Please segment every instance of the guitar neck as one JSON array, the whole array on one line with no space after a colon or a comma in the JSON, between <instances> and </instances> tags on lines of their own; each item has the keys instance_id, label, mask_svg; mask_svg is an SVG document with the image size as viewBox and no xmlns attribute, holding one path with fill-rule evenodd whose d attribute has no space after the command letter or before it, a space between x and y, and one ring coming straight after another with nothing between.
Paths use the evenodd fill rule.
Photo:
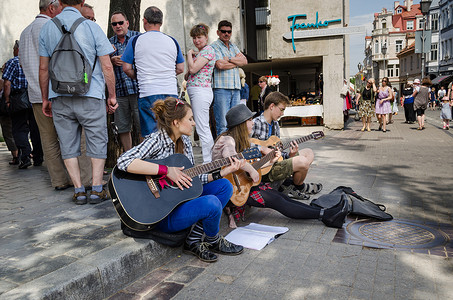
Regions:
<instances>
[{"instance_id":1,"label":"guitar neck","mask_svg":"<svg viewBox=\"0 0 453 300\"><path fill-rule=\"evenodd\" d=\"M256 171L262 167L273 158L275 154L275 149L267 154L258 161L252 164L252 165Z\"/></svg>"},{"instance_id":2,"label":"guitar neck","mask_svg":"<svg viewBox=\"0 0 453 300\"><path fill-rule=\"evenodd\" d=\"M292 141L282 143L282 150L288 149L293 141L297 144L299 144L305 142L314 138L314 135L312 134L305 136L299 138Z\"/></svg>"},{"instance_id":3,"label":"guitar neck","mask_svg":"<svg viewBox=\"0 0 453 300\"><path fill-rule=\"evenodd\" d=\"M199 165L193 167L182 171L188 175L192 178L202 174L208 173L212 171L220 168L224 166L230 165L230 159L228 158L232 158L243 159L244 157L242 153L240 153L229 157L216 160L212 162Z\"/></svg>"}]
</instances>

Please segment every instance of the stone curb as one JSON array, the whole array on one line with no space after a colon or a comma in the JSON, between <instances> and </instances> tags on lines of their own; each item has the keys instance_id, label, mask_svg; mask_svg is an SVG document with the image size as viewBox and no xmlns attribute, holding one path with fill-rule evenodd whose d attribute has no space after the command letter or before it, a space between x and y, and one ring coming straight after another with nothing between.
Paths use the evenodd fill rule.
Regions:
<instances>
[{"instance_id":1,"label":"stone curb","mask_svg":"<svg viewBox=\"0 0 453 300\"><path fill-rule=\"evenodd\" d=\"M88 299L92 300L99 299L104 299L114 294L142 276L161 266L180 252L180 248L172 248L161 245L151 240L134 239L130 238L113 245L58 270L20 286L1 295L1 299Z\"/></svg>"}]
</instances>

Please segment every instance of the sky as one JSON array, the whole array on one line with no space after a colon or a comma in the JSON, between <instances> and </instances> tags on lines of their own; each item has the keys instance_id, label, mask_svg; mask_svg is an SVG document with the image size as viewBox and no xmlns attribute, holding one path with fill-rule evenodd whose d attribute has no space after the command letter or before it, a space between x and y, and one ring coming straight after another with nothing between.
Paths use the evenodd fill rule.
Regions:
<instances>
[{"instance_id":1,"label":"sky","mask_svg":"<svg viewBox=\"0 0 453 300\"><path fill-rule=\"evenodd\" d=\"M350 0L350 13L349 26L366 26L366 35L371 35L372 27L372 23L374 19L374 13L380 12L384 7L393 12L394 0ZM358 34L354 35L350 35L350 75L352 76L358 72L357 66L359 62L363 62L365 45L365 34ZM420 0L414 0L414 4L418 4ZM405 1L401 0L400 3L403 5Z\"/></svg>"}]
</instances>

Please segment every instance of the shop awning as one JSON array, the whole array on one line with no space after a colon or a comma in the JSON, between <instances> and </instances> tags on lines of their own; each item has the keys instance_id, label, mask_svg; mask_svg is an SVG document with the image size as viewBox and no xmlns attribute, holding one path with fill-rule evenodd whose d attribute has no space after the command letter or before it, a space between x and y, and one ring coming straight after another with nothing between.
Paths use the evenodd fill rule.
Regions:
<instances>
[{"instance_id":1,"label":"shop awning","mask_svg":"<svg viewBox=\"0 0 453 300\"><path fill-rule=\"evenodd\" d=\"M435 85L440 83L445 80L450 78L453 77L453 75L446 75L442 76L439 76L432 80L432 84Z\"/></svg>"}]
</instances>

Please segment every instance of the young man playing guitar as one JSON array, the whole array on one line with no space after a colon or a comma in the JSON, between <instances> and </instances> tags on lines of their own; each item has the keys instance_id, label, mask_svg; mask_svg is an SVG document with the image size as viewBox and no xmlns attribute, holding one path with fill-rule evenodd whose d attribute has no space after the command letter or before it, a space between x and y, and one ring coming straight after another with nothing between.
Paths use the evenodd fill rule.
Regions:
<instances>
[{"instance_id":1,"label":"young man playing guitar","mask_svg":"<svg viewBox=\"0 0 453 300\"><path fill-rule=\"evenodd\" d=\"M285 160L276 162L268 174L264 176L263 181L276 182L283 181L278 190L285 193L291 197L303 200L308 200L311 194L319 193L322 189L322 184L304 183L308 171L314 159L314 153L310 148L306 148L299 150L298 144L293 141L289 152L282 152L282 156ZM265 98L264 105L264 112L258 117L254 119L252 138L264 141L268 140L272 136L276 136L280 139L280 128L278 123L278 119L283 116L286 106L290 104L288 97L279 92L272 92Z\"/></svg>"},{"instance_id":2,"label":"young man playing guitar","mask_svg":"<svg viewBox=\"0 0 453 300\"><path fill-rule=\"evenodd\" d=\"M233 188L229 181L222 177L244 166L246 161L233 158L230 165L211 174L200 174L200 179L203 184L203 191L200 197L190 200L178 205L164 218L156 224L156 228L167 233L177 232L190 227L195 224L187 238L184 244L184 251L190 253L207 262L213 262L217 260L217 256L213 252L229 255L236 255L243 252L243 247L227 242L219 233L219 226L222 210L232 195ZM163 159L177 153L184 154L194 164L193 153L190 138L195 124L192 111L189 104L178 99L169 97L165 100L157 100L152 109L156 117L159 130L148 135L141 144L124 153L119 157L117 166L120 170L135 174L150 175L159 175L163 179L167 178L181 189L189 189L192 185L192 178L183 171L184 167L169 167L146 161L143 159ZM127 227L122 223L123 234L135 237L145 237L139 232Z\"/></svg>"}]
</instances>

